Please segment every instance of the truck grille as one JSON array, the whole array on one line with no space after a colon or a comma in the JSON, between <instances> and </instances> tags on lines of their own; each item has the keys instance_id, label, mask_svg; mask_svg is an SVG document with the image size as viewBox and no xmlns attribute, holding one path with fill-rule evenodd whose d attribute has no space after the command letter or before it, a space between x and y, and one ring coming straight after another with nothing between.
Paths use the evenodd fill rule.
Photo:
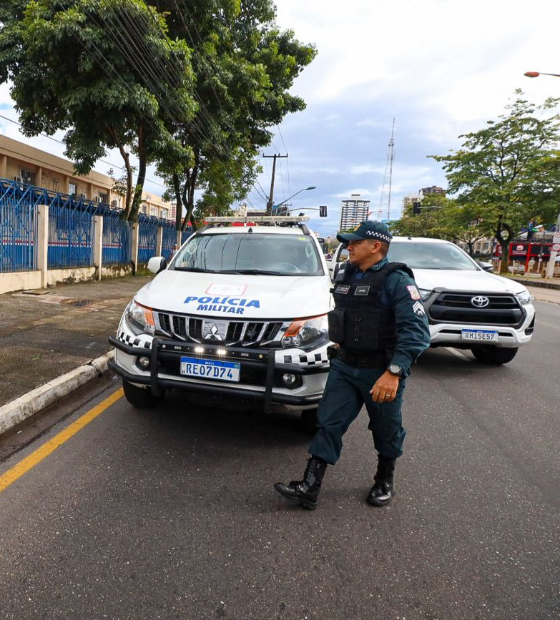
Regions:
<instances>
[{"instance_id":1,"label":"truck grille","mask_svg":"<svg viewBox=\"0 0 560 620\"><path fill-rule=\"evenodd\" d=\"M515 296L510 294L487 294L450 292L446 291L438 294L437 298L427 307L428 313L431 323L456 323L479 324L511 326L519 326L523 321L525 314ZM476 307L471 301L478 297L488 298L488 304L484 307Z\"/></svg>"},{"instance_id":2,"label":"truck grille","mask_svg":"<svg viewBox=\"0 0 560 620\"><path fill-rule=\"evenodd\" d=\"M203 318L153 311L156 323L156 335L175 338L188 342L201 343L205 342L222 343L226 346L251 346L258 347L267 345L272 347L280 345L280 340L283 333L282 328L283 322L225 320L221 319ZM209 338L205 339L203 335L203 321L220 323L223 329L221 337L215 339Z\"/></svg>"}]
</instances>

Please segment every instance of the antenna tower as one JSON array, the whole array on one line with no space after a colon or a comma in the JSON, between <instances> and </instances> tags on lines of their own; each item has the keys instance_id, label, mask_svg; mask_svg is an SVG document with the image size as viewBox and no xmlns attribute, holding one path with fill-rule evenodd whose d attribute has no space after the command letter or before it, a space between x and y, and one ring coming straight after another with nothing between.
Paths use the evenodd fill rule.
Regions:
<instances>
[{"instance_id":1,"label":"antenna tower","mask_svg":"<svg viewBox=\"0 0 560 620\"><path fill-rule=\"evenodd\" d=\"M393 166L395 157L394 138L395 118L393 118L391 137L388 146L386 164L379 206L379 216L383 216L383 212L387 214L387 219L391 220L391 202Z\"/></svg>"}]
</instances>

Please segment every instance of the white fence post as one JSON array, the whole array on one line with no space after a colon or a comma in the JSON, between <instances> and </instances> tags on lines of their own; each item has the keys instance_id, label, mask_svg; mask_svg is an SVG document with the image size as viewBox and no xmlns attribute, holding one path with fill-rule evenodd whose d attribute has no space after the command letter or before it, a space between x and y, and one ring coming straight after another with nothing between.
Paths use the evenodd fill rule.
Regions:
<instances>
[{"instance_id":1,"label":"white fence post","mask_svg":"<svg viewBox=\"0 0 560 620\"><path fill-rule=\"evenodd\" d=\"M137 273L138 267L139 238L139 223L135 222L132 227L133 228L132 243L132 255L133 271L134 275Z\"/></svg>"},{"instance_id":2,"label":"white fence post","mask_svg":"<svg viewBox=\"0 0 560 620\"><path fill-rule=\"evenodd\" d=\"M93 235L94 239L93 256L93 261L94 265L97 269L97 280L101 281L102 265L103 234L103 228L104 218L101 216L93 216Z\"/></svg>"},{"instance_id":3,"label":"white fence post","mask_svg":"<svg viewBox=\"0 0 560 620\"><path fill-rule=\"evenodd\" d=\"M163 230L164 230L162 226L158 226L157 236L156 247L156 256L162 256L163 246Z\"/></svg>"},{"instance_id":4,"label":"white fence post","mask_svg":"<svg viewBox=\"0 0 560 620\"><path fill-rule=\"evenodd\" d=\"M37 247L37 267L41 274L40 283L41 281L41 288L47 288L48 284L48 243L49 221L49 205L37 205L38 213Z\"/></svg>"}]
</instances>

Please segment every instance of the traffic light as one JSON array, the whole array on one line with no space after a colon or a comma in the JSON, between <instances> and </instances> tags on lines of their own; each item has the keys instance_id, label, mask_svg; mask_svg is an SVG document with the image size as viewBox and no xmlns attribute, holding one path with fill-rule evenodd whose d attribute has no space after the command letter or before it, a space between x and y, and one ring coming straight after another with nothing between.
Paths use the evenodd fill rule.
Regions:
<instances>
[{"instance_id":1,"label":"traffic light","mask_svg":"<svg viewBox=\"0 0 560 620\"><path fill-rule=\"evenodd\" d=\"M320 214L319 212L320 217L327 217L327 206L320 206L319 209Z\"/></svg>"},{"instance_id":2,"label":"traffic light","mask_svg":"<svg viewBox=\"0 0 560 620\"><path fill-rule=\"evenodd\" d=\"M421 212L421 203L419 202L414 202L413 205L413 214L420 214Z\"/></svg>"}]
</instances>

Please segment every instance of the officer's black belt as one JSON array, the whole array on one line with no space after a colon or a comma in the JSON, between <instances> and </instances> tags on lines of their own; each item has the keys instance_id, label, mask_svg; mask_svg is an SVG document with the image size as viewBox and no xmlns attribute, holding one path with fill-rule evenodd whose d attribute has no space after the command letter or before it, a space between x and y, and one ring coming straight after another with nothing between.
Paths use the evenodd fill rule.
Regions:
<instances>
[{"instance_id":1,"label":"officer's black belt","mask_svg":"<svg viewBox=\"0 0 560 620\"><path fill-rule=\"evenodd\" d=\"M339 347L335 358L350 366L361 368L384 368L387 364L387 352L383 351L376 351L366 355L354 354Z\"/></svg>"}]
</instances>

